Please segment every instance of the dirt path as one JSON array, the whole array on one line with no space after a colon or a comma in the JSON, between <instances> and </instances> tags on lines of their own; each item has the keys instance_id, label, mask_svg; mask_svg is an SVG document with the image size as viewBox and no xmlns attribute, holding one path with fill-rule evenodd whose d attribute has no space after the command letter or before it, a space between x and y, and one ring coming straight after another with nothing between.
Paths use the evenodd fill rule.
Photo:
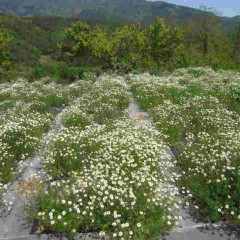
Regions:
<instances>
[{"instance_id":1,"label":"dirt path","mask_svg":"<svg viewBox=\"0 0 240 240\"><path fill-rule=\"evenodd\" d=\"M61 118L61 113L59 113L54 123L49 132L45 134L42 140L41 146L41 150L32 157L28 159L25 163L21 173L13 183L9 187L3 199L7 206L3 208L0 213L0 239L17 237L21 236L25 236L29 234L31 230L33 223L26 218L22 210L22 204L27 202L26 196L30 193L37 189L40 180L46 175L43 169L42 162L43 157L47 149L48 142L52 135L54 135L62 129Z\"/></svg>"}]
</instances>

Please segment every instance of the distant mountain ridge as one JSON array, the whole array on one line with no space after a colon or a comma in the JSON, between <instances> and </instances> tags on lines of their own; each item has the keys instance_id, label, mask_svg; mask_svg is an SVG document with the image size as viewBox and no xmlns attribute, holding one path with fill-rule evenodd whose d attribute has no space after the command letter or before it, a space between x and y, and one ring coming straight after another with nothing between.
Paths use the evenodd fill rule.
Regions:
<instances>
[{"instance_id":1,"label":"distant mountain ridge","mask_svg":"<svg viewBox=\"0 0 240 240\"><path fill-rule=\"evenodd\" d=\"M78 18L103 22L131 23L140 22L145 25L148 25L154 22L156 16L162 16L173 22L183 22L187 21L192 17L203 14L204 12L197 9L168 3L161 1L154 1L154 2L143 0L0 0L0 13L15 14L22 16L69 16L67 17L73 16ZM231 30L240 22L240 15L232 18L225 17L221 17L221 22L223 27L226 31Z\"/></svg>"}]
</instances>

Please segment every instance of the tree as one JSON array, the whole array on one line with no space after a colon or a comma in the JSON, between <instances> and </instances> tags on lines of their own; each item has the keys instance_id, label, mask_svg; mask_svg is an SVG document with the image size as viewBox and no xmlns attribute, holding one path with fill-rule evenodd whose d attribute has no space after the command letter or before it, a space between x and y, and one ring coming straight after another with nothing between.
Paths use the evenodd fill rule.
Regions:
<instances>
[{"instance_id":1,"label":"tree","mask_svg":"<svg viewBox=\"0 0 240 240\"><path fill-rule=\"evenodd\" d=\"M183 49L183 32L181 28L177 27L167 27L165 24L164 20L162 18L158 17L155 24L150 26L147 30L148 40L149 45L148 48L150 54L153 58L158 64L158 66L165 65L168 63L181 53Z\"/></svg>"},{"instance_id":2,"label":"tree","mask_svg":"<svg viewBox=\"0 0 240 240\"><path fill-rule=\"evenodd\" d=\"M105 63L103 64L107 66L107 67L111 67L112 65L112 59L114 55L113 47L113 43L111 37L106 31L105 28L98 26L97 25L93 31L93 36L91 42L91 53L96 57Z\"/></svg>"},{"instance_id":3,"label":"tree","mask_svg":"<svg viewBox=\"0 0 240 240\"><path fill-rule=\"evenodd\" d=\"M49 32L50 38L52 43L56 44L60 42L60 41L64 39L65 35L64 29L65 30L66 28L68 23L66 18L60 18L57 22L55 29L54 30L56 31L51 31Z\"/></svg>"},{"instance_id":4,"label":"tree","mask_svg":"<svg viewBox=\"0 0 240 240\"><path fill-rule=\"evenodd\" d=\"M93 58L100 60L104 67L105 67L115 70L127 72L127 71L141 67L145 68L150 65L155 61L160 65L170 66L173 61L179 56L183 49L183 32L181 28L175 27L167 27L165 24L163 19L158 18L155 25L150 26L148 29L143 29L140 24L126 25L117 28L109 32L103 27L98 25L90 29L89 25L83 22L74 23L66 30L67 38L72 41L73 45L69 47L71 44L66 45L65 49L70 48L70 52L72 52L74 56L90 56Z\"/></svg>"},{"instance_id":5,"label":"tree","mask_svg":"<svg viewBox=\"0 0 240 240\"><path fill-rule=\"evenodd\" d=\"M146 36L143 30L140 25L141 24L136 24L134 25L126 25L121 28L116 29L113 36L113 51L114 53L113 64L115 68L120 69L127 71L131 69L136 67L138 62L143 60L146 57L147 40Z\"/></svg>"},{"instance_id":6,"label":"tree","mask_svg":"<svg viewBox=\"0 0 240 240\"><path fill-rule=\"evenodd\" d=\"M137 64L140 59L144 58L146 45L147 40L143 30L139 24L133 25L126 25L120 28L115 29L114 33L108 33L102 28L96 26L93 32L92 42L92 53L97 57L103 60L107 63L109 67L115 70L126 71L136 67Z\"/></svg>"},{"instance_id":7,"label":"tree","mask_svg":"<svg viewBox=\"0 0 240 240\"><path fill-rule=\"evenodd\" d=\"M219 45L218 40L220 36L219 19L212 11L214 9L203 6L200 9L204 11L199 15L194 17L189 21L187 30L186 35L186 43L188 51L189 56L194 56L193 59L202 59L206 63L210 65L212 60L212 57L217 49ZM200 56L197 54L200 53Z\"/></svg>"},{"instance_id":8,"label":"tree","mask_svg":"<svg viewBox=\"0 0 240 240\"><path fill-rule=\"evenodd\" d=\"M236 27L235 34L234 50L234 56L236 60L237 64L240 64L240 22L239 25Z\"/></svg>"},{"instance_id":9,"label":"tree","mask_svg":"<svg viewBox=\"0 0 240 240\"><path fill-rule=\"evenodd\" d=\"M91 45L92 37L92 33L89 25L86 23L82 21L78 21L80 22L73 23L68 29L67 27L66 34L67 38L72 40L73 41L75 45L72 47L72 51L73 55L79 55L85 56L89 50L89 49Z\"/></svg>"},{"instance_id":10,"label":"tree","mask_svg":"<svg viewBox=\"0 0 240 240\"><path fill-rule=\"evenodd\" d=\"M116 28L113 32L106 31L105 28L98 25L91 29L85 22L79 22L74 24L66 30L67 38L73 41L73 47L71 47L71 52L76 56L84 56L86 55L94 57L99 60L104 64L104 67L110 68L114 70L127 71L133 68L135 68L139 60L141 60L146 54L146 47L147 39L145 35L144 31L139 24L131 25L127 25L120 27ZM64 48L66 49L69 45Z\"/></svg>"},{"instance_id":11,"label":"tree","mask_svg":"<svg viewBox=\"0 0 240 240\"><path fill-rule=\"evenodd\" d=\"M11 65L10 58L10 53L9 48L12 41L10 35L7 30L3 28L2 24L0 22L0 76L1 78L5 76L10 69Z\"/></svg>"}]
</instances>

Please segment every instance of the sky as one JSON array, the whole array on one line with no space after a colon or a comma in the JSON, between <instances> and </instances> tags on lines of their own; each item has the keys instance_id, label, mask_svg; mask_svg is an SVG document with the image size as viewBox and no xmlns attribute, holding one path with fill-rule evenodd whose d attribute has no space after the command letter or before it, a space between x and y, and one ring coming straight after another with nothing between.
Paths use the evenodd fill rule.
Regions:
<instances>
[{"instance_id":1,"label":"sky","mask_svg":"<svg viewBox=\"0 0 240 240\"><path fill-rule=\"evenodd\" d=\"M233 17L233 16L240 15L240 0L165 0L163 1L167 2L180 5L187 6L195 8L199 8L200 5L204 5L210 7L212 7L217 10L221 12L223 17L224 16Z\"/></svg>"}]
</instances>

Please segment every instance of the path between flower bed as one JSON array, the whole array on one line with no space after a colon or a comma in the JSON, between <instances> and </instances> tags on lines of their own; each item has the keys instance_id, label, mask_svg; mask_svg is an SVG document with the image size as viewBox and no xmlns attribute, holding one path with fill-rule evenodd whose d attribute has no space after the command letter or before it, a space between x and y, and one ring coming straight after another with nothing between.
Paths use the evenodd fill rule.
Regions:
<instances>
[{"instance_id":1,"label":"path between flower bed","mask_svg":"<svg viewBox=\"0 0 240 240\"><path fill-rule=\"evenodd\" d=\"M3 199L6 203L6 207L3 207L0 212L0 239L7 239L16 237L21 236L25 236L29 234L33 225L33 223L26 218L22 210L22 203L26 203L26 195L27 195L37 189L40 180L45 174L42 167L42 159L43 155L46 151L48 142L52 135L54 135L61 130L62 126L61 121L61 112L57 116L54 124L48 133L46 133L42 140L42 145L41 150L34 156L30 158L24 162L24 166L21 173L13 183L9 187ZM55 111L61 111L62 109L60 108Z\"/></svg>"}]
</instances>

